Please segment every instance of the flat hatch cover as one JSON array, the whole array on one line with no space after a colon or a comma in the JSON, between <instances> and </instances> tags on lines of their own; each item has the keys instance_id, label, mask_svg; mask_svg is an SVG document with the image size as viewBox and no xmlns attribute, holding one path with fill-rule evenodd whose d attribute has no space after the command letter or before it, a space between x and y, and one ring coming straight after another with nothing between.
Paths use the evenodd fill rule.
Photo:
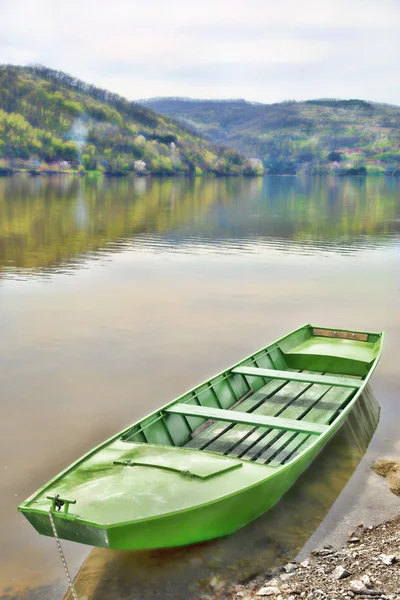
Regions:
<instances>
[{"instance_id":1,"label":"flat hatch cover","mask_svg":"<svg viewBox=\"0 0 400 600\"><path fill-rule=\"evenodd\" d=\"M216 456L206 452L197 450L192 450L176 447L161 446L148 444L135 444L129 443L130 449L127 453L123 454L114 464L136 467L135 466L153 467L178 472L184 475L207 479L216 475L242 466L242 462L238 460L229 458Z\"/></svg>"}]
</instances>

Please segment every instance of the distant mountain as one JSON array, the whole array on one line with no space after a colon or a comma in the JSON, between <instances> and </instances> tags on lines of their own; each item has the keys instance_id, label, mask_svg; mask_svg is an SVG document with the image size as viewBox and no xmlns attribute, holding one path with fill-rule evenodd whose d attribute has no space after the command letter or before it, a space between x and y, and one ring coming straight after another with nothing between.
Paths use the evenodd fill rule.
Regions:
<instances>
[{"instance_id":1,"label":"distant mountain","mask_svg":"<svg viewBox=\"0 0 400 600\"><path fill-rule=\"evenodd\" d=\"M238 151L220 147L202 138L201 134L167 117L159 115L151 109L129 101L116 94L98 88L59 71L55 71L39 65L28 67L0 65L0 173L5 174L14 170L28 170L33 173L67 171L101 171L111 175L120 175L135 171L142 174L147 172L164 175L213 173L217 175L244 174L254 174L261 166L244 158Z\"/></svg>"},{"instance_id":2,"label":"distant mountain","mask_svg":"<svg viewBox=\"0 0 400 600\"><path fill-rule=\"evenodd\" d=\"M348 100L329 99L311 100L302 102L290 101L273 104L250 103L243 100L195 100L183 98L155 98L141 101L142 105L151 108L188 126L215 143L223 144L242 152L247 156L261 158L268 173L349 174L400 174L400 107L354 99Z\"/></svg>"}]
</instances>

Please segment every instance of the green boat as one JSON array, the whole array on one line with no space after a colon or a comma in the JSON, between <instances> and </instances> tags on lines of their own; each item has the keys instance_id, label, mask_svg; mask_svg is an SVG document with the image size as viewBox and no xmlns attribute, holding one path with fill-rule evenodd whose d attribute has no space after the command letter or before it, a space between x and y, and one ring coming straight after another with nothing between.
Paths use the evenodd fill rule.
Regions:
<instances>
[{"instance_id":1,"label":"green boat","mask_svg":"<svg viewBox=\"0 0 400 600\"><path fill-rule=\"evenodd\" d=\"M272 507L293 484L342 425L369 380L382 352L383 334L323 328L305 325L198 386L91 450L42 487L18 507L39 533L53 537L50 511L59 537L81 543L114 549L148 549L183 546L225 536L242 527Z\"/></svg>"}]
</instances>

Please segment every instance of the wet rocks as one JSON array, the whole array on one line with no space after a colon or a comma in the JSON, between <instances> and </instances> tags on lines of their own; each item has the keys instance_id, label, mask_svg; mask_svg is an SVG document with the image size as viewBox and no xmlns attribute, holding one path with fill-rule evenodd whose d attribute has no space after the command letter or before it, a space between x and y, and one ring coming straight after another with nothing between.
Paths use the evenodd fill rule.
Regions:
<instances>
[{"instance_id":1,"label":"wet rocks","mask_svg":"<svg viewBox=\"0 0 400 600\"><path fill-rule=\"evenodd\" d=\"M308 568L310 564L310 561L309 560L305 560L300 563L300 566L304 568Z\"/></svg>"},{"instance_id":2,"label":"wet rocks","mask_svg":"<svg viewBox=\"0 0 400 600\"><path fill-rule=\"evenodd\" d=\"M295 563L287 563L284 568L286 573L289 574L293 573L295 572L297 568L297 564Z\"/></svg>"},{"instance_id":3,"label":"wet rocks","mask_svg":"<svg viewBox=\"0 0 400 600\"><path fill-rule=\"evenodd\" d=\"M279 587L275 586L266 586L259 589L256 595L259 596L275 596L280 594L280 590Z\"/></svg>"},{"instance_id":4,"label":"wet rocks","mask_svg":"<svg viewBox=\"0 0 400 600\"><path fill-rule=\"evenodd\" d=\"M395 494L400 496L400 460L396 459L391 459L383 458L376 461L372 464L372 469L378 474L386 478L388 484L391 491Z\"/></svg>"},{"instance_id":5,"label":"wet rocks","mask_svg":"<svg viewBox=\"0 0 400 600\"><path fill-rule=\"evenodd\" d=\"M216 592L220 591L221 589L225 587L226 583L218 578L219 577L213 577L210 582L210 585L212 589Z\"/></svg>"},{"instance_id":6,"label":"wet rocks","mask_svg":"<svg viewBox=\"0 0 400 600\"><path fill-rule=\"evenodd\" d=\"M330 549L325 548L321 549L316 549L311 552L311 555L316 556L322 556L320 557L328 556L332 554L333 554L333 549Z\"/></svg>"},{"instance_id":7,"label":"wet rocks","mask_svg":"<svg viewBox=\"0 0 400 600\"><path fill-rule=\"evenodd\" d=\"M261 575L238 586L216 590L212 600L260 600L264 597L269 600L366 600L373 598L380 600L400 600L400 569L397 564L400 559L400 517L380 525L363 527L359 525L354 531L349 532L349 538L358 537L357 545L345 543L341 548L336 549L331 546L325 546L312 552L310 557L298 563L292 562L267 574Z\"/></svg>"}]
</instances>

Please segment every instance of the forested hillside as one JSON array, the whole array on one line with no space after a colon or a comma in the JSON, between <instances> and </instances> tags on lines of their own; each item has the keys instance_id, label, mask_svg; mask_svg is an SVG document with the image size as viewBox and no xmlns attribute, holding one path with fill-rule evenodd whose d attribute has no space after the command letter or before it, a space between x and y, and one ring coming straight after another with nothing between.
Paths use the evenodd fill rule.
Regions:
<instances>
[{"instance_id":1,"label":"forested hillside","mask_svg":"<svg viewBox=\"0 0 400 600\"><path fill-rule=\"evenodd\" d=\"M233 174L254 174L259 168L258 164L245 159L238 151L219 147L203 139L188 127L180 126L170 118L156 114L153 110L127 100L118 95L95 87L61 72L52 70L41 66L19 67L9 66L0 66L0 173L7 173L16 170L28 170L33 173L67 171L101 171L107 174L126 174L134 171L139 174L151 173L164 175L213 173L218 175Z\"/></svg>"},{"instance_id":2,"label":"forested hillside","mask_svg":"<svg viewBox=\"0 0 400 600\"><path fill-rule=\"evenodd\" d=\"M326 173L349 174L400 174L400 107L357 100L313 100L302 102L291 101L268 105L247 102L243 100L224 101L202 100L193 100L181 98L157 98L141 102L146 106L172 117L192 127L215 143L222 143L238 150L249 157L257 157L262 160L268 173L295 173L322 174Z\"/></svg>"}]
</instances>

